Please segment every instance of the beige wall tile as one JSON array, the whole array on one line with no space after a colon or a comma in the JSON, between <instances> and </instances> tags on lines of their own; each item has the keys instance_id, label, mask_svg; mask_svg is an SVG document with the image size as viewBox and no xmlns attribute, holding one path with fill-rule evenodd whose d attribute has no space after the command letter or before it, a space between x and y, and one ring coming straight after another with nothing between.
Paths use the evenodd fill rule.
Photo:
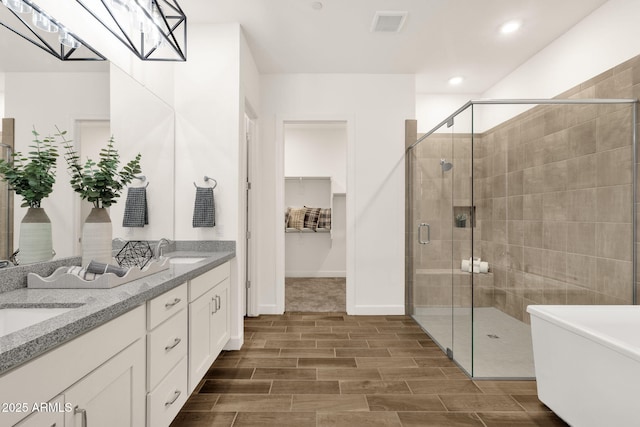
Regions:
<instances>
[{"instance_id":1,"label":"beige wall tile","mask_svg":"<svg viewBox=\"0 0 640 427\"><path fill-rule=\"evenodd\" d=\"M544 136L549 135L557 132L563 130L566 126L565 122L566 116L566 107L559 105L544 106L543 118L544 122Z\"/></svg>"},{"instance_id":2,"label":"beige wall tile","mask_svg":"<svg viewBox=\"0 0 640 427\"><path fill-rule=\"evenodd\" d=\"M543 248L556 251L566 251L567 247L567 222L548 221L543 223Z\"/></svg>"},{"instance_id":3,"label":"beige wall tile","mask_svg":"<svg viewBox=\"0 0 640 427\"><path fill-rule=\"evenodd\" d=\"M519 220L509 220L507 222L508 244L522 246L524 241L524 232L523 227L524 229L523 221Z\"/></svg>"},{"instance_id":4,"label":"beige wall tile","mask_svg":"<svg viewBox=\"0 0 640 427\"><path fill-rule=\"evenodd\" d=\"M493 197L504 197L507 195L506 174L498 175L492 178L492 187Z\"/></svg>"},{"instance_id":5,"label":"beige wall tile","mask_svg":"<svg viewBox=\"0 0 640 427\"><path fill-rule=\"evenodd\" d=\"M527 168L543 165L545 162L545 147L543 138L538 138L528 142L523 145L524 167Z\"/></svg>"},{"instance_id":6,"label":"beige wall tile","mask_svg":"<svg viewBox=\"0 0 640 427\"><path fill-rule=\"evenodd\" d=\"M627 301L627 305L632 303L632 262L621 261L599 258L597 260L597 288L598 292Z\"/></svg>"},{"instance_id":7,"label":"beige wall tile","mask_svg":"<svg viewBox=\"0 0 640 427\"><path fill-rule=\"evenodd\" d=\"M536 248L543 248L543 221L523 221L523 246L531 247Z\"/></svg>"},{"instance_id":8,"label":"beige wall tile","mask_svg":"<svg viewBox=\"0 0 640 427\"><path fill-rule=\"evenodd\" d=\"M554 163L546 164L543 167L543 172L544 192L562 191L567 189L567 161L559 161Z\"/></svg>"},{"instance_id":9,"label":"beige wall tile","mask_svg":"<svg viewBox=\"0 0 640 427\"><path fill-rule=\"evenodd\" d=\"M542 220L543 216L543 194L525 194L523 197L523 220Z\"/></svg>"},{"instance_id":10,"label":"beige wall tile","mask_svg":"<svg viewBox=\"0 0 640 427\"><path fill-rule=\"evenodd\" d=\"M594 222L596 217L596 191L593 187L589 189L567 191L568 206L567 213L567 220L571 221Z\"/></svg>"},{"instance_id":11,"label":"beige wall tile","mask_svg":"<svg viewBox=\"0 0 640 427\"><path fill-rule=\"evenodd\" d=\"M567 225L567 252L592 256L596 256L596 224L594 223L569 222Z\"/></svg>"},{"instance_id":12,"label":"beige wall tile","mask_svg":"<svg viewBox=\"0 0 640 427\"><path fill-rule=\"evenodd\" d=\"M630 147L626 147L608 151L597 153L597 186L605 186L627 184L631 184L632 168L632 155Z\"/></svg>"},{"instance_id":13,"label":"beige wall tile","mask_svg":"<svg viewBox=\"0 0 640 427\"><path fill-rule=\"evenodd\" d=\"M507 192L509 196L522 195L523 193L523 170L508 173L507 178L507 187L508 191Z\"/></svg>"},{"instance_id":14,"label":"beige wall tile","mask_svg":"<svg viewBox=\"0 0 640 427\"><path fill-rule=\"evenodd\" d=\"M590 121L571 127L568 132L569 158L574 158L585 155L595 153L596 151L596 120L590 120Z\"/></svg>"},{"instance_id":15,"label":"beige wall tile","mask_svg":"<svg viewBox=\"0 0 640 427\"><path fill-rule=\"evenodd\" d=\"M544 166L538 166L530 168L523 170L523 193L525 194L540 193L544 191Z\"/></svg>"},{"instance_id":16,"label":"beige wall tile","mask_svg":"<svg viewBox=\"0 0 640 427\"><path fill-rule=\"evenodd\" d=\"M544 150L544 164L565 160L569 157L569 133L567 129L563 129L548 135L543 138Z\"/></svg>"},{"instance_id":17,"label":"beige wall tile","mask_svg":"<svg viewBox=\"0 0 640 427\"><path fill-rule=\"evenodd\" d=\"M520 171L524 169L524 156L525 148L523 144L518 144L517 146L509 148L507 155L507 168L508 172Z\"/></svg>"},{"instance_id":18,"label":"beige wall tile","mask_svg":"<svg viewBox=\"0 0 640 427\"><path fill-rule=\"evenodd\" d=\"M546 251L542 249L532 248L528 247L524 247L524 272L541 276L545 275L547 271L547 260Z\"/></svg>"},{"instance_id":19,"label":"beige wall tile","mask_svg":"<svg viewBox=\"0 0 640 427\"><path fill-rule=\"evenodd\" d=\"M547 263L547 269L546 276L550 278L561 282L564 284L566 281L567 273L566 275L567 256L566 252L558 251L546 251Z\"/></svg>"},{"instance_id":20,"label":"beige wall tile","mask_svg":"<svg viewBox=\"0 0 640 427\"><path fill-rule=\"evenodd\" d=\"M632 141L631 126L631 106L626 108L613 112L597 119L597 151L599 152L631 145Z\"/></svg>"},{"instance_id":21,"label":"beige wall tile","mask_svg":"<svg viewBox=\"0 0 640 427\"><path fill-rule=\"evenodd\" d=\"M567 189L578 189L595 187L597 182L597 176L595 173L597 163L596 160L596 155L592 154L570 159L567 160L567 173L566 177L567 185Z\"/></svg>"},{"instance_id":22,"label":"beige wall tile","mask_svg":"<svg viewBox=\"0 0 640 427\"><path fill-rule=\"evenodd\" d=\"M523 220L523 196L513 196L508 198L507 205L507 220Z\"/></svg>"},{"instance_id":23,"label":"beige wall tile","mask_svg":"<svg viewBox=\"0 0 640 427\"><path fill-rule=\"evenodd\" d=\"M543 196L543 221L567 221L567 192L561 191L562 192L546 193Z\"/></svg>"},{"instance_id":24,"label":"beige wall tile","mask_svg":"<svg viewBox=\"0 0 640 427\"><path fill-rule=\"evenodd\" d=\"M507 220L507 199L504 197L500 197L498 198L493 198L493 220Z\"/></svg>"},{"instance_id":25,"label":"beige wall tile","mask_svg":"<svg viewBox=\"0 0 640 427\"><path fill-rule=\"evenodd\" d=\"M567 254L567 268L566 266L567 283L593 290L596 290L596 273L597 275L596 266L597 258L584 255L572 254Z\"/></svg>"},{"instance_id":26,"label":"beige wall tile","mask_svg":"<svg viewBox=\"0 0 640 427\"><path fill-rule=\"evenodd\" d=\"M607 258L618 260L631 261L632 250L631 249L631 243L632 229L631 224L605 223L596 223L596 253L598 257Z\"/></svg>"},{"instance_id":27,"label":"beige wall tile","mask_svg":"<svg viewBox=\"0 0 640 427\"><path fill-rule=\"evenodd\" d=\"M631 208L632 204L632 192L631 185L623 185L621 186L604 187L596 189L596 195L597 199L596 206L596 220L599 222L631 222L631 218L632 212Z\"/></svg>"}]
</instances>

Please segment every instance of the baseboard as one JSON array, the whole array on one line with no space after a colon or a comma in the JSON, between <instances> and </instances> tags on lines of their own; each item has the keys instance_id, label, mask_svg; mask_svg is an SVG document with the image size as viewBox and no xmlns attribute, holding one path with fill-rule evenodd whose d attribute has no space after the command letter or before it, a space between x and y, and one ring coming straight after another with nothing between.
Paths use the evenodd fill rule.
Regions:
<instances>
[{"instance_id":1,"label":"baseboard","mask_svg":"<svg viewBox=\"0 0 640 427\"><path fill-rule=\"evenodd\" d=\"M348 312L348 314L357 315L405 315L405 305L382 305L378 306L356 305L354 308L353 312Z\"/></svg>"},{"instance_id":2,"label":"baseboard","mask_svg":"<svg viewBox=\"0 0 640 427\"><path fill-rule=\"evenodd\" d=\"M290 278L288 277L295 278L325 278L342 277L346 277L346 271L285 271L285 277Z\"/></svg>"},{"instance_id":3,"label":"baseboard","mask_svg":"<svg viewBox=\"0 0 640 427\"><path fill-rule=\"evenodd\" d=\"M268 314L272 314L279 315L283 314L283 310L278 310L278 307L275 305L259 305L258 308L258 313L267 315Z\"/></svg>"},{"instance_id":4,"label":"baseboard","mask_svg":"<svg viewBox=\"0 0 640 427\"><path fill-rule=\"evenodd\" d=\"M243 339L242 339L238 337L232 337L227 343L224 347L224 350L230 351L235 350L240 350L242 347L243 343Z\"/></svg>"}]
</instances>

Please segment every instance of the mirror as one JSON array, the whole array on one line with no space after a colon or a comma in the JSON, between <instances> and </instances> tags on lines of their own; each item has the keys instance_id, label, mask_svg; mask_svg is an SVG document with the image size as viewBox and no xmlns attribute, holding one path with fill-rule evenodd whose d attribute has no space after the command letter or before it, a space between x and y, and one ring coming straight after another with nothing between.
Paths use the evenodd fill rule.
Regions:
<instances>
[{"instance_id":1,"label":"mirror","mask_svg":"<svg viewBox=\"0 0 640 427\"><path fill-rule=\"evenodd\" d=\"M148 87L158 87L158 83L143 84L109 62L62 62L13 34L5 28L0 28L0 112L4 111L3 116L15 118L15 151L27 152L33 139L32 130L34 125L41 137L54 134L56 125L67 132L67 138L72 139L84 160L83 150L95 160L98 150L106 145L105 132L113 136L123 165L140 151L142 155L142 174L146 176L149 224L142 228L122 228L122 220L127 193L125 189L117 203L110 208L113 236L131 240L158 239L162 237L173 238L173 196L174 112L172 106ZM42 203L52 223L53 245L57 258L80 255L81 248L79 240L83 220L80 197L71 189L62 147L60 147L54 190ZM26 212L26 208L20 208L21 197L14 197L13 218L14 248L18 247L20 223ZM0 194L0 210L5 214L11 207ZM1 243L6 246L6 235L0 233ZM142 63L137 71L147 65Z\"/></svg>"}]
</instances>

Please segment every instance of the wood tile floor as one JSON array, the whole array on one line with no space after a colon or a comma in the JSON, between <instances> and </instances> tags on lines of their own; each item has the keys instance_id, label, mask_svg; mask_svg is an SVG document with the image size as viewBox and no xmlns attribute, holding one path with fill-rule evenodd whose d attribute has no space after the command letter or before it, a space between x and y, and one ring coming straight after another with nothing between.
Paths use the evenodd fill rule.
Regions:
<instances>
[{"instance_id":1,"label":"wood tile floor","mask_svg":"<svg viewBox=\"0 0 640 427\"><path fill-rule=\"evenodd\" d=\"M386 426L407 427L430 426L566 426L563 422L537 399L535 381L471 381L453 364L409 316L353 316L337 313L307 313L291 312L280 316L271 315L245 319L245 344L242 350L223 352L174 421L171 427L268 427L272 426L285 427L369 427Z\"/></svg>"}]
</instances>

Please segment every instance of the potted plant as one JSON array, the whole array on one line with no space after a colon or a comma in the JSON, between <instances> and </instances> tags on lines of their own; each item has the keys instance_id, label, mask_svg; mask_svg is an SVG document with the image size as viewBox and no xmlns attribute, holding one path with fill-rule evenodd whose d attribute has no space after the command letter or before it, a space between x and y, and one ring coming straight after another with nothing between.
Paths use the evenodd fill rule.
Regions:
<instances>
[{"instance_id":1,"label":"potted plant","mask_svg":"<svg viewBox=\"0 0 640 427\"><path fill-rule=\"evenodd\" d=\"M111 262L112 243L111 245L112 233L111 221L106 209L117 202L121 192L141 171L140 164L141 154L137 154L135 158L119 169L120 161L119 154L114 145L115 141L113 135L109 140L106 147L101 150L97 162L88 158L82 165L79 156L71 141L64 138L64 132L60 132L66 152L64 156L71 178L70 183L75 192L79 193L81 198L92 203L93 208L83 224L82 239L82 246L83 250L82 265L86 265L92 260L107 263Z\"/></svg>"},{"instance_id":2,"label":"potted plant","mask_svg":"<svg viewBox=\"0 0 640 427\"><path fill-rule=\"evenodd\" d=\"M461 213L456 215L455 220L456 227L464 228L466 225L467 216L465 213Z\"/></svg>"},{"instance_id":3,"label":"potted plant","mask_svg":"<svg viewBox=\"0 0 640 427\"><path fill-rule=\"evenodd\" d=\"M19 239L19 248L20 252L19 261L24 264L50 260L53 256L51 223L45 211L41 206L42 200L51 194L55 181L56 163L58 155L57 148L54 144L55 139L47 136L40 141L38 132L33 128L34 144L30 145L31 151L25 155L20 152L13 153L10 161L0 159L0 171L1 179L8 183L9 188L22 198L21 207L28 207L27 212L21 223Z\"/></svg>"}]
</instances>

